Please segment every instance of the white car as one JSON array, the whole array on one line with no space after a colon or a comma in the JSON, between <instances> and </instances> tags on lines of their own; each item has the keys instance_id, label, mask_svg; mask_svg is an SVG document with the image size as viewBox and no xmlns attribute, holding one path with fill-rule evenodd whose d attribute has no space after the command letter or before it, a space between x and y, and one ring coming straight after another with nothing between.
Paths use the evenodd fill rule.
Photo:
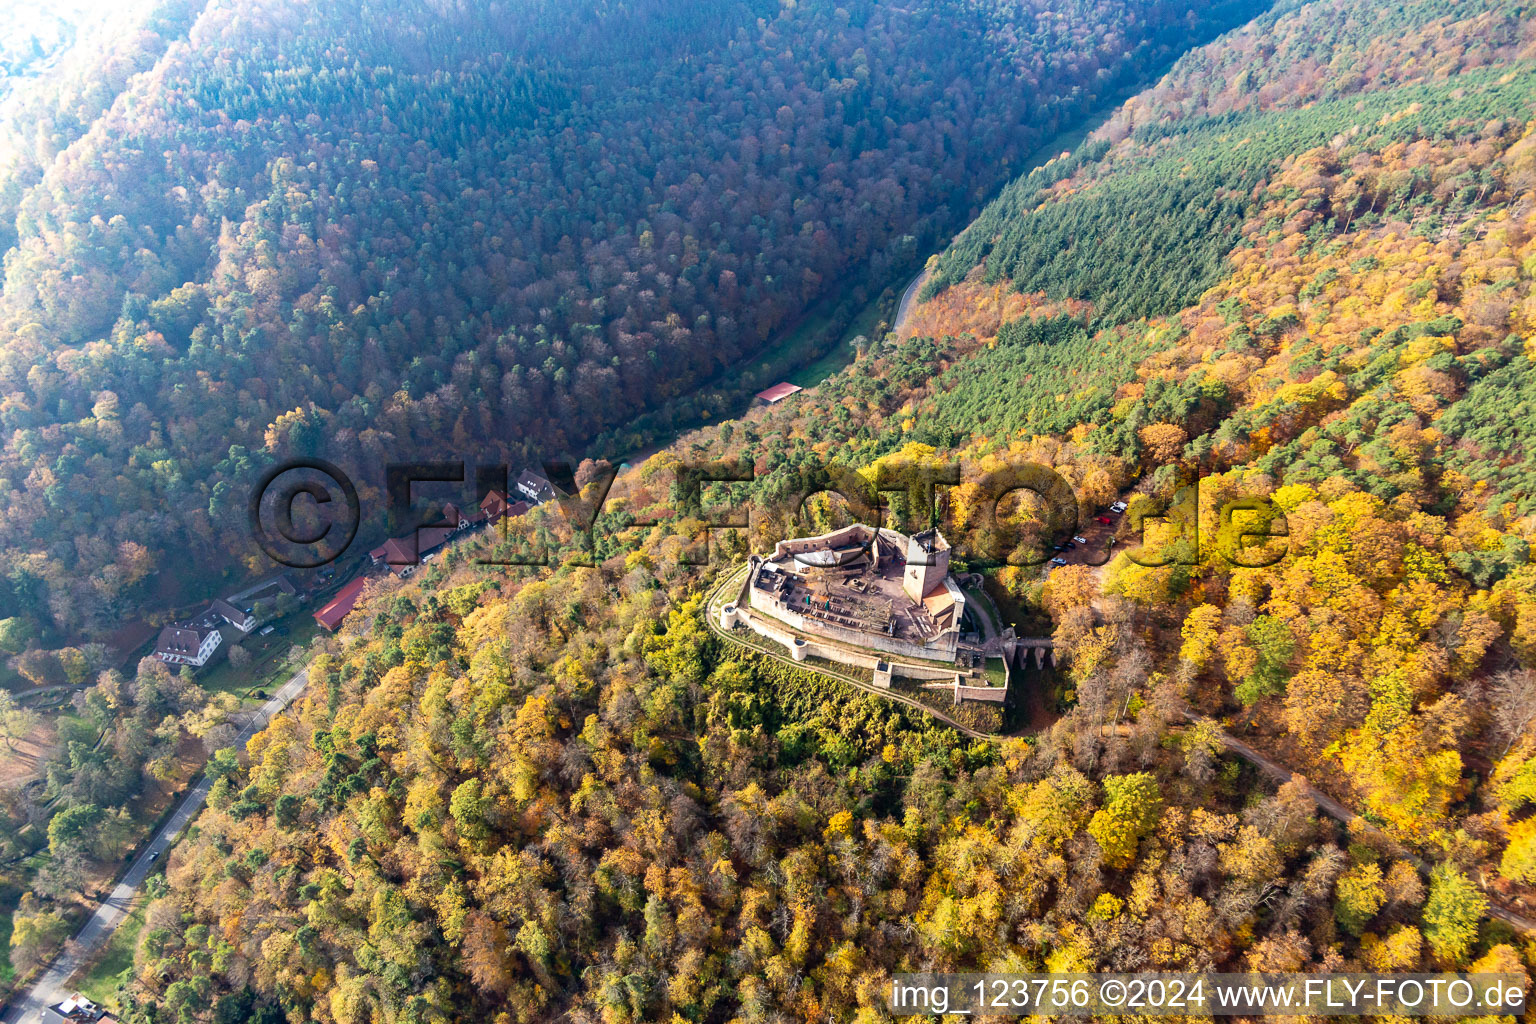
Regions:
<instances>
[{"instance_id":1,"label":"white car","mask_svg":"<svg viewBox=\"0 0 1536 1024\"><path fill-rule=\"evenodd\" d=\"M1050 564L1056 566L1064 566L1068 564L1065 558L1058 556L1050 559Z\"/></svg>"},{"instance_id":2,"label":"white car","mask_svg":"<svg viewBox=\"0 0 1536 1024\"><path fill-rule=\"evenodd\" d=\"M1085 545L1088 543L1084 537L1080 535L1072 537L1075 543Z\"/></svg>"},{"instance_id":3,"label":"white car","mask_svg":"<svg viewBox=\"0 0 1536 1024\"><path fill-rule=\"evenodd\" d=\"M1110 511L1118 514L1126 511L1127 507L1126 503L1122 501L1117 501L1110 506Z\"/></svg>"}]
</instances>

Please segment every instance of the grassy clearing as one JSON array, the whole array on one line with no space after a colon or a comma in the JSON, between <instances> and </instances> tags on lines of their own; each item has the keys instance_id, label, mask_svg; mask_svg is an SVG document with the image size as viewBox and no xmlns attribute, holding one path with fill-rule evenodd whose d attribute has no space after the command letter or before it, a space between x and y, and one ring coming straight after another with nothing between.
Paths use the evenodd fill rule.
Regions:
<instances>
[{"instance_id":1,"label":"grassy clearing","mask_svg":"<svg viewBox=\"0 0 1536 1024\"><path fill-rule=\"evenodd\" d=\"M844 343L839 343L824 355L803 367L788 377L789 382L805 388L813 387L839 372L854 361L856 353L851 347Z\"/></svg>"},{"instance_id":2,"label":"grassy clearing","mask_svg":"<svg viewBox=\"0 0 1536 1024\"><path fill-rule=\"evenodd\" d=\"M825 342L825 334L833 328L832 307L830 303L824 302L814 307L774 345L762 353L745 368L755 375L757 381L763 388L786 378L806 388L820 382L825 376L812 379L807 372L814 361L838 356L836 345L819 357L816 350Z\"/></svg>"},{"instance_id":3,"label":"grassy clearing","mask_svg":"<svg viewBox=\"0 0 1536 1024\"><path fill-rule=\"evenodd\" d=\"M899 284L889 287L862 307L843 332L839 341L818 358L802 367L786 379L802 387L812 387L833 376L855 362L857 353L852 343L854 339L861 335L868 339L872 346L881 344L884 333L882 325L887 329L894 318L900 295Z\"/></svg>"},{"instance_id":4,"label":"grassy clearing","mask_svg":"<svg viewBox=\"0 0 1536 1024\"><path fill-rule=\"evenodd\" d=\"M828 344L827 335L835 327L837 306L844 292L837 290L812 307L795 327L783 335L776 344L748 367L765 387L782 379L806 388L813 387L854 363L857 354L852 345L853 338L863 335L874 345L882 340L876 336L882 323L890 324L899 295L889 287L867 303L856 313L834 343ZM900 288L904 280L893 287Z\"/></svg>"},{"instance_id":5,"label":"grassy clearing","mask_svg":"<svg viewBox=\"0 0 1536 1024\"><path fill-rule=\"evenodd\" d=\"M986 659L985 672L989 685L995 687L1004 687L1007 683L1007 673L1002 658L992 657Z\"/></svg>"},{"instance_id":6,"label":"grassy clearing","mask_svg":"<svg viewBox=\"0 0 1536 1024\"><path fill-rule=\"evenodd\" d=\"M263 637L254 634L239 643L253 655L253 663L239 670L229 662L227 656L198 677L199 684L210 692L228 692L244 698L258 691L270 692L291 677L294 669L287 661L286 654L294 646L306 647L321 629L309 613L295 613L277 624L273 633Z\"/></svg>"},{"instance_id":7,"label":"grassy clearing","mask_svg":"<svg viewBox=\"0 0 1536 1024\"><path fill-rule=\"evenodd\" d=\"M75 987L97 1003L117 1008L116 993L119 985L131 979L136 947L146 920L148 900L140 899L115 931L99 957L76 981Z\"/></svg>"}]
</instances>

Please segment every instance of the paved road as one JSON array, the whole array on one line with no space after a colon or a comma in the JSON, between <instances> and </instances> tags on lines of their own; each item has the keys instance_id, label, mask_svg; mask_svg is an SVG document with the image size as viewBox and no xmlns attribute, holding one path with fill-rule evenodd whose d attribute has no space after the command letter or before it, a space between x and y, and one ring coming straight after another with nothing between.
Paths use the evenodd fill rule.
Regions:
<instances>
[{"instance_id":1,"label":"paved road","mask_svg":"<svg viewBox=\"0 0 1536 1024\"><path fill-rule=\"evenodd\" d=\"M911 307L915 302L916 297L921 288L927 281L930 275L930 271L926 268L912 280L903 294L896 313L895 319L890 332L899 334L902 327L910 313Z\"/></svg>"},{"instance_id":2,"label":"paved road","mask_svg":"<svg viewBox=\"0 0 1536 1024\"><path fill-rule=\"evenodd\" d=\"M171 817L140 852L107 899L97 909L68 946L25 994L14 997L11 1004L0 1017L0 1024L33 1024L41 1020L42 1010L71 994L66 984L85 961L104 945L128 912L132 901L151 870L203 807L211 782L205 774L186 795ZM236 738L235 745L241 746L303 692L308 682L306 669L296 674L253 714Z\"/></svg>"}]
</instances>

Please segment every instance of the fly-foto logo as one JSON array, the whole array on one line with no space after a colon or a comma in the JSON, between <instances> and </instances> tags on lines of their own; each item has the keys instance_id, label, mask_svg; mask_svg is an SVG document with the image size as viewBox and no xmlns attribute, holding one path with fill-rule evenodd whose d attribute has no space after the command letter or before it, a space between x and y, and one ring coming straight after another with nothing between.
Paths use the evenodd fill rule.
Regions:
<instances>
[{"instance_id":1,"label":"fly-foto logo","mask_svg":"<svg viewBox=\"0 0 1536 1024\"><path fill-rule=\"evenodd\" d=\"M804 528L826 520L830 508L851 520L910 532L948 524L954 489L966 485L965 527L951 531L954 555L974 569L1066 563L1060 552L1074 548L1073 561L1099 567L1121 548L1131 562L1147 569L1204 562L1209 545L1233 567L1261 568L1276 564L1287 555L1288 529L1283 511L1264 495L1228 496L1212 508L1198 478L1184 478L1163 499L1140 494L1129 506L1117 501L1115 515L1126 512L1122 523L1087 505L1067 480L1052 467L1026 460L991 462L983 468L958 460L892 464L880 463L861 471L835 464L799 466L790 495L774 502ZM604 463L578 487L569 463L551 462L513 476L507 463L476 464L472 480L465 460L387 463L383 468L384 514L369 532L389 536L382 558L393 567L415 565L429 545L465 528L496 527L506 536L514 520L538 505L552 506L585 551L592 551L620 468ZM278 564L312 569L340 558L359 534L363 519L358 489L347 472L322 459L302 458L271 466L253 488L249 503L250 526L257 545ZM675 464L667 504L675 520L703 523L681 560L686 564L707 564L715 532L751 529L765 508L750 499L757 476L752 458ZM480 554L474 561L483 565L544 565L552 561L548 552ZM423 492L452 490L454 499L429 515ZM714 488L725 488L726 497L704 500ZM579 553L562 560L580 563Z\"/></svg>"}]
</instances>

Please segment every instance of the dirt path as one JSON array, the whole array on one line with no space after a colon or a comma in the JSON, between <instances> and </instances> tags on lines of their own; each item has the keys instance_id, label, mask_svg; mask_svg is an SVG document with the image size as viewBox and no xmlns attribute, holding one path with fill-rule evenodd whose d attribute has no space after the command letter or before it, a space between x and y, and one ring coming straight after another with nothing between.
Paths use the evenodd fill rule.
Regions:
<instances>
[{"instance_id":1,"label":"dirt path","mask_svg":"<svg viewBox=\"0 0 1536 1024\"><path fill-rule=\"evenodd\" d=\"M1220 741L1228 750L1252 764L1268 777L1279 784L1295 782L1301 786L1306 794L1322 811L1339 821L1346 824L1360 816L1345 805L1310 784L1305 777L1259 752L1247 744L1217 727ZM1536 934L1536 920L1506 908L1494 902L1493 895L1483 891L1489 902L1485 912L1487 916L1504 922L1519 931L1529 935ZM1431 863L1401 847L1373 825L1371 830L1392 845L1400 856L1424 871L1431 867ZM1213 721L1186 708L1183 713L1189 721Z\"/></svg>"}]
</instances>

